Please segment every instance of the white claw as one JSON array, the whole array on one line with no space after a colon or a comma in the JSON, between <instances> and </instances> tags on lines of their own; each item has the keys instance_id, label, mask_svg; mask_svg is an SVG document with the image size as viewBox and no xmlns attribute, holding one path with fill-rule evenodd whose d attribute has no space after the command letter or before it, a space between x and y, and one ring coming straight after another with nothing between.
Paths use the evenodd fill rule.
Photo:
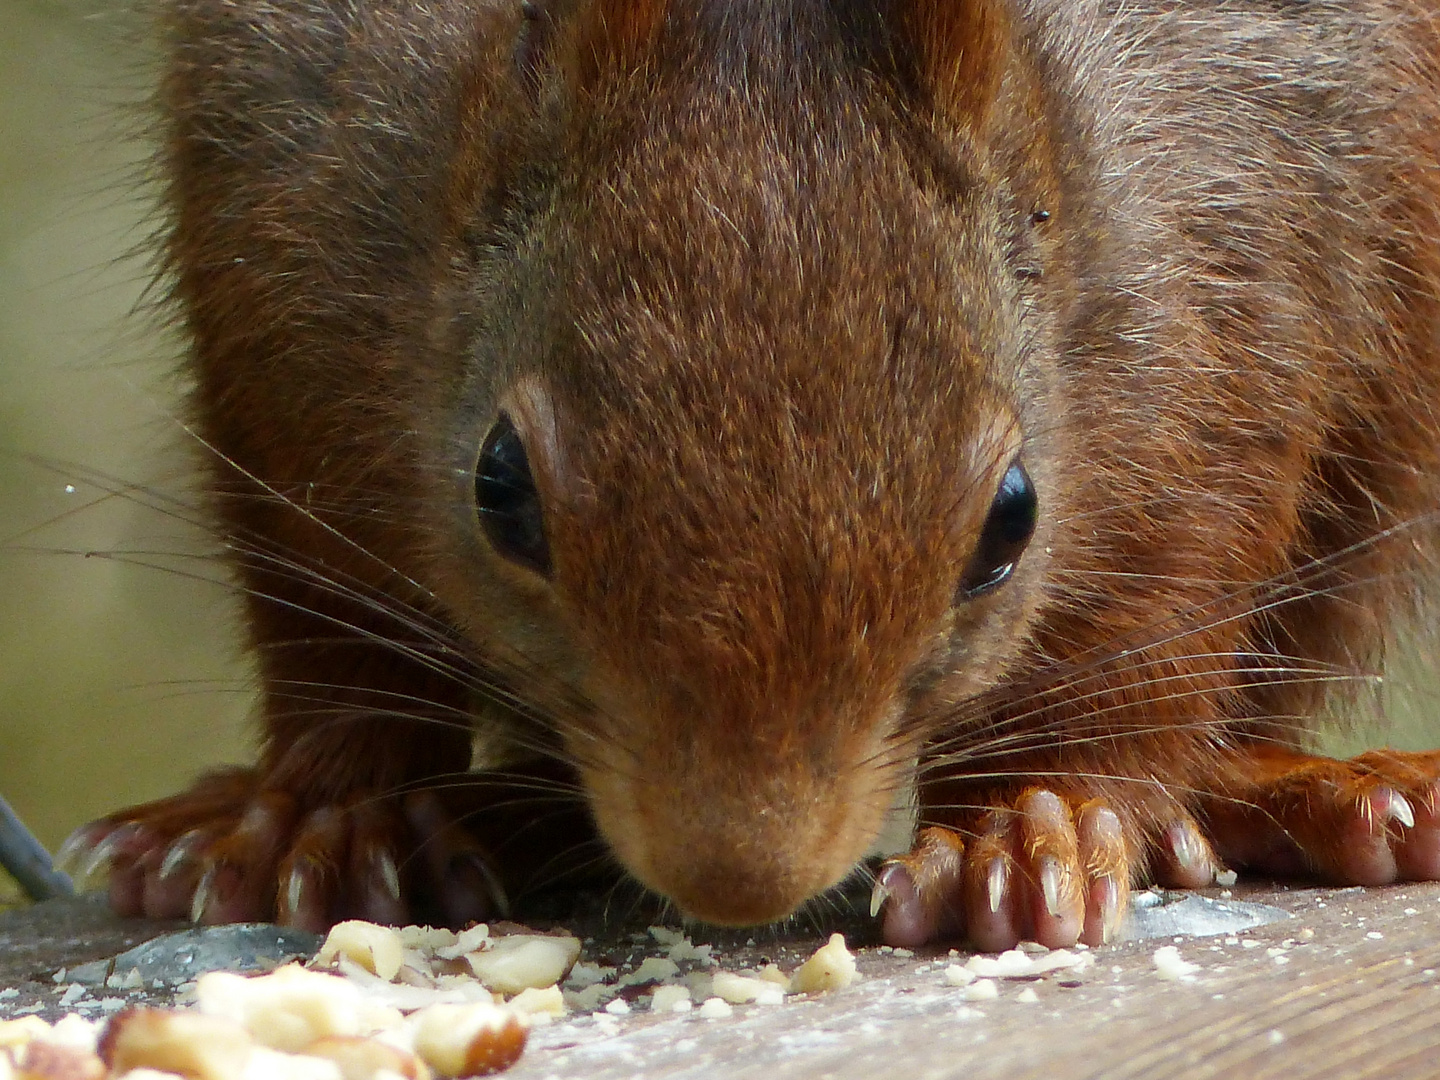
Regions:
<instances>
[{"instance_id":1,"label":"white claw","mask_svg":"<svg viewBox=\"0 0 1440 1080\"><path fill-rule=\"evenodd\" d=\"M283 902L286 916L292 916L298 911L303 900L305 876L298 868L292 868L287 878L283 894Z\"/></svg>"},{"instance_id":2,"label":"white claw","mask_svg":"<svg viewBox=\"0 0 1440 1080\"><path fill-rule=\"evenodd\" d=\"M95 879L107 872L119 846L128 833L128 826L122 826L109 834L91 850L79 870L76 882L83 892L93 884Z\"/></svg>"},{"instance_id":3,"label":"white claw","mask_svg":"<svg viewBox=\"0 0 1440 1080\"><path fill-rule=\"evenodd\" d=\"M878 879L872 890L870 901L870 917L874 918L878 916L891 894L889 889Z\"/></svg>"},{"instance_id":4,"label":"white claw","mask_svg":"<svg viewBox=\"0 0 1440 1080\"><path fill-rule=\"evenodd\" d=\"M1171 848L1177 864L1180 868L1188 870L1199 864L1203 856L1203 847L1200 840L1188 822L1178 822L1170 831Z\"/></svg>"},{"instance_id":5,"label":"white claw","mask_svg":"<svg viewBox=\"0 0 1440 1080\"><path fill-rule=\"evenodd\" d=\"M393 855L388 851L379 851L375 857L375 861L388 893L392 899L398 901L401 897L401 884Z\"/></svg>"},{"instance_id":6,"label":"white claw","mask_svg":"<svg viewBox=\"0 0 1440 1080\"><path fill-rule=\"evenodd\" d=\"M195 849L206 835L200 830L196 829L184 833L170 845L158 871L158 875L161 880L171 877L185 865L193 855Z\"/></svg>"},{"instance_id":7,"label":"white claw","mask_svg":"<svg viewBox=\"0 0 1440 1080\"><path fill-rule=\"evenodd\" d=\"M1415 824L1414 812L1407 799L1397 792L1391 791L1385 810L1385 817L1392 818L1406 828L1413 828Z\"/></svg>"},{"instance_id":8,"label":"white claw","mask_svg":"<svg viewBox=\"0 0 1440 1080\"><path fill-rule=\"evenodd\" d=\"M998 913L1003 900L1008 878L1008 871L1005 861L999 857L991 861L987 876L987 886L989 906L992 913Z\"/></svg>"},{"instance_id":9,"label":"white claw","mask_svg":"<svg viewBox=\"0 0 1440 1080\"><path fill-rule=\"evenodd\" d=\"M201 923L209 901L214 879L216 868L213 864L205 871L197 885L192 900L190 915L190 921L197 924Z\"/></svg>"},{"instance_id":10,"label":"white claw","mask_svg":"<svg viewBox=\"0 0 1440 1080\"><path fill-rule=\"evenodd\" d=\"M1097 881L1102 891L1100 904L1102 944L1110 944L1117 938L1123 915L1120 904L1119 887L1114 878L1107 875Z\"/></svg>"},{"instance_id":11,"label":"white claw","mask_svg":"<svg viewBox=\"0 0 1440 1080\"><path fill-rule=\"evenodd\" d=\"M52 863L55 870L78 878L82 863L88 860L91 849L88 836L89 830L88 826L82 826L67 837L54 856Z\"/></svg>"},{"instance_id":12,"label":"white claw","mask_svg":"<svg viewBox=\"0 0 1440 1080\"><path fill-rule=\"evenodd\" d=\"M1046 856L1040 860L1039 877L1047 912L1050 916L1058 918L1062 915L1060 890L1062 882L1062 870L1059 862L1054 856Z\"/></svg>"}]
</instances>

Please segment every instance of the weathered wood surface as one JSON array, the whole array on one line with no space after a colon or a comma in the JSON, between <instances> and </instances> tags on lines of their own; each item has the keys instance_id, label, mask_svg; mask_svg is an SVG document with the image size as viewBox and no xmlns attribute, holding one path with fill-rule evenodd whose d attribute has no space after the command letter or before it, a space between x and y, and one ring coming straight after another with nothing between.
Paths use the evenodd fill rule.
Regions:
<instances>
[{"instance_id":1,"label":"weathered wood surface","mask_svg":"<svg viewBox=\"0 0 1440 1080\"><path fill-rule=\"evenodd\" d=\"M1236 934L1134 942L1093 951L1097 963L1082 973L1001 982L996 1000L967 1003L943 978L946 954L901 959L866 947L859 955L863 982L845 991L776 1006L738 1006L730 1019L712 1021L690 1014L570 1020L538 1030L511 1080L680 1080L775 1080L782 1077L915 1080L944 1077L1068 1080L1335 1078L1433 1078L1440 1070L1440 885L1412 885L1373 890L1246 888L1236 895L1284 908L1292 918ZM164 927L123 926L93 912L80 919L63 907L0 918L0 986L17 986L23 993L0 1002L0 1015L57 999L64 989L49 979L55 968L103 956ZM788 967L820 940L795 936L728 950L721 962L735 968L769 955ZM1200 969L1187 981L1164 981L1152 960L1157 946L1172 943ZM626 941L626 928L586 949L593 956ZM1018 998L1026 987L1039 999L1028 1003Z\"/></svg>"},{"instance_id":2,"label":"weathered wood surface","mask_svg":"<svg viewBox=\"0 0 1440 1080\"><path fill-rule=\"evenodd\" d=\"M1440 887L1430 885L1368 891L1248 891L1248 896L1292 911L1294 918L1226 938L1189 938L1176 942L1184 957L1201 965L1193 981L1169 982L1159 978L1152 956L1160 941L1139 942L1096 951L1097 964L1076 979L1002 982L999 1000L968 1005L942 980L943 963L917 975L926 958L902 962L869 954L861 962L865 983L827 998L746 1012L719 1023L680 1017L559 1051L545 1051L550 1031L512 1074L515 1080L548 1077L778 1078L1033 1078L1037 1080L1175 1078L1434 1078L1440 1070ZM1039 996L1034 1004L1016 1000L1027 985Z\"/></svg>"}]
</instances>

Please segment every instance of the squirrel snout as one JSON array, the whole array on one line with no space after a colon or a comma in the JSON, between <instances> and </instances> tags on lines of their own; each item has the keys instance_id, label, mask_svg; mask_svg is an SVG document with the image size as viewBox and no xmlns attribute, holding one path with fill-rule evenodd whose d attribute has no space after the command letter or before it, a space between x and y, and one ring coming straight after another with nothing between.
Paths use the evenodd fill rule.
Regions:
<instances>
[{"instance_id":1,"label":"squirrel snout","mask_svg":"<svg viewBox=\"0 0 1440 1080\"><path fill-rule=\"evenodd\" d=\"M643 766L631 771L612 769L586 778L596 820L616 855L642 884L668 898L690 917L718 925L749 926L785 919L809 900L843 881L868 851L882 826L891 803L886 794L893 780L869 764L826 776L815 776L798 767L760 771L743 762L713 760L698 771Z\"/></svg>"}]
</instances>

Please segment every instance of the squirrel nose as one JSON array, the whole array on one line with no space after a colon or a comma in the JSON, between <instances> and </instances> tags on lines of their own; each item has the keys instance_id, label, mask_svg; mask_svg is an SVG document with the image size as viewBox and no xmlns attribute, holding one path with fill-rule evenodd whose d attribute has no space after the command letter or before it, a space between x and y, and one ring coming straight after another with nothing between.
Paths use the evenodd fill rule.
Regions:
<instances>
[{"instance_id":1,"label":"squirrel nose","mask_svg":"<svg viewBox=\"0 0 1440 1080\"><path fill-rule=\"evenodd\" d=\"M810 880L804 875L784 872L780 867L757 865L747 861L709 858L702 861L671 863L661 890L688 916L711 924L740 927L770 923L786 918L830 882Z\"/></svg>"}]
</instances>

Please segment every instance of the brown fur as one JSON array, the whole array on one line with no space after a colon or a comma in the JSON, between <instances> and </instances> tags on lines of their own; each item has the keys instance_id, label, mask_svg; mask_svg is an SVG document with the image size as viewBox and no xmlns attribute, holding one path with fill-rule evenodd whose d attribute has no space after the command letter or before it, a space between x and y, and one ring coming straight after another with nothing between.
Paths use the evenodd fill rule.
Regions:
<instances>
[{"instance_id":1,"label":"brown fur","mask_svg":"<svg viewBox=\"0 0 1440 1080\"><path fill-rule=\"evenodd\" d=\"M1004 5L978 0L916 0L896 5L896 14L906 50L914 58L922 85L956 123L981 133L989 120L1013 49L1009 11Z\"/></svg>"},{"instance_id":2,"label":"brown fur","mask_svg":"<svg viewBox=\"0 0 1440 1080\"><path fill-rule=\"evenodd\" d=\"M1203 794L1242 795L1268 768L1249 743L1298 743L1320 699L1312 673L1368 670L1425 565L1440 473L1440 32L1429 0L1232 6L927 0L589 0L540 6L550 25L516 72L520 6L493 0L373 3L170 0L165 108L171 270L194 356L196 428L211 449L216 510L235 548L267 694L261 782L317 807L464 768L475 666L514 740L551 749L574 767L603 834L632 873L697 915L735 923L780 917L848 873L919 755L928 817L959 827L1039 777L1078 798L1104 794L1121 813L1138 859L1146 831ZM555 571L548 582L495 556L474 523L472 473L479 444L502 406L521 428L540 488ZM1019 451L1038 487L1042 522L1011 583L971 603L954 595L1000 477Z\"/></svg>"}]
</instances>

